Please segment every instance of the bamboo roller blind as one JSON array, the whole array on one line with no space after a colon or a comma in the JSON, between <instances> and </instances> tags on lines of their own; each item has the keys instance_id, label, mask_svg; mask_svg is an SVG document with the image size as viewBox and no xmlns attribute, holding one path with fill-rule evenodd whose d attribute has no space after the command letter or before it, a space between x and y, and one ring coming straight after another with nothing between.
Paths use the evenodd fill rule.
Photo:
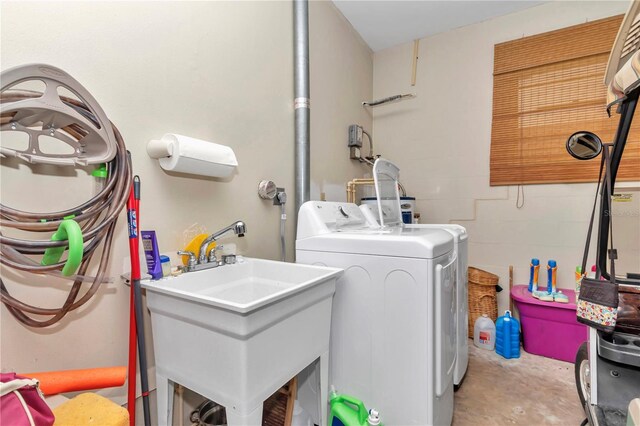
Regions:
<instances>
[{"instance_id":1,"label":"bamboo roller blind","mask_svg":"<svg viewBox=\"0 0 640 426\"><path fill-rule=\"evenodd\" d=\"M566 140L572 133L582 130L594 132L605 142L612 142L619 120L618 113L608 118L606 111L606 89L603 79L608 57L622 19L621 15L563 29L494 45L494 77L493 110L490 168L491 186L521 184L584 182L597 181L600 160L580 161L570 156L565 149ZM640 180L640 108L630 134L618 174L617 180Z\"/></svg>"}]
</instances>

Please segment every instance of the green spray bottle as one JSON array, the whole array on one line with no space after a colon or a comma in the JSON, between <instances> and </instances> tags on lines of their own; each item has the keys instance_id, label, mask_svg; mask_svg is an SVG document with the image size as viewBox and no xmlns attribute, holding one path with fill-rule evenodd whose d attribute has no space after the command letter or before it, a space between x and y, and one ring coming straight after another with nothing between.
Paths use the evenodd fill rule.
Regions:
<instances>
[{"instance_id":1,"label":"green spray bottle","mask_svg":"<svg viewBox=\"0 0 640 426\"><path fill-rule=\"evenodd\" d=\"M329 419L328 426L383 426L380 420L379 414L374 408L368 411L362 401L349 395L340 395L333 391L331 392L330 403L331 411Z\"/></svg>"}]
</instances>

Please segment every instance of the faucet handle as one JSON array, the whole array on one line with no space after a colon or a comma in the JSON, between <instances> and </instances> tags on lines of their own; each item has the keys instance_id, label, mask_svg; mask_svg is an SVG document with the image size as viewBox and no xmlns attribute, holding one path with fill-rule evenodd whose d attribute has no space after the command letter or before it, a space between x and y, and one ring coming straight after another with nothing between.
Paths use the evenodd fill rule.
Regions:
<instances>
[{"instance_id":1,"label":"faucet handle","mask_svg":"<svg viewBox=\"0 0 640 426\"><path fill-rule=\"evenodd\" d=\"M214 262L216 262L217 264L216 251L217 251L223 248L223 246L221 245L217 245L209 251L207 258L209 263Z\"/></svg>"},{"instance_id":2,"label":"faucet handle","mask_svg":"<svg viewBox=\"0 0 640 426\"><path fill-rule=\"evenodd\" d=\"M188 265L188 267L194 267L197 263L196 257L194 253L190 251L178 251L177 254L183 256L189 256Z\"/></svg>"}]
</instances>

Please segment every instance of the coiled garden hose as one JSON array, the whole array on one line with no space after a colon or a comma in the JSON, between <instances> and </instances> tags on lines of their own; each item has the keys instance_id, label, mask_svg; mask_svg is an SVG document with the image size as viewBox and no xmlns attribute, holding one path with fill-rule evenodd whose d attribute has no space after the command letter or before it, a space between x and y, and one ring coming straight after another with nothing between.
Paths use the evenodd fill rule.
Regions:
<instances>
[{"instance_id":1,"label":"coiled garden hose","mask_svg":"<svg viewBox=\"0 0 640 426\"><path fill-rule=\"evenodd\" d=\"M60 276L66 262L57 262L47 265L39 263L33 257L41 258L48 249L68 246L68 240L53 241L49 239L28 239L5 235L8 229L38 233L47 233L47 237L57 230L65 219L72 218L80 227L84 243L82 259L67 297L63 305L58 308L44 308L31 305L12 297L0 277L1 301L18 321L30 327L46 327L57 323L69 312L85 304L97 292L99 285L106 281L107 266L117 219L127 200L131 183L131 164L122 136L111 122L96 126L101 130L112 129L115 142L115 156L107 163L108 175L104 188L89 200L71 209L48 213L20 211L0 203L0 264L24 272ZM103 123L95 113L95 105L88 105L76 99L60 96L60 100L91 123ZM0 104L34 99L44 95L38 92L13 90L5 93L4 88L0 98ZM88 134L85 128L77 122L72 122L60 130L80 141ZM93 256L99 257L97 271L88 290L81 294L82 283L87 280L87 273ZM0 123L3 131L21 114L7 113L3 110ZM49 317L43 320L33 318L28 314ZM100 136L101 143L110 143Z\"/></svg>"}]
</instances>

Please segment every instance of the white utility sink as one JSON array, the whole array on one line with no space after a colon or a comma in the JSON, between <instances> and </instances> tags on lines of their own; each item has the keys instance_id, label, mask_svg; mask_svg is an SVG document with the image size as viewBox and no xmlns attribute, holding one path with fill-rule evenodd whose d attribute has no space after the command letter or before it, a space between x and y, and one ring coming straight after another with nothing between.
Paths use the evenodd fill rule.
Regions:
<instances>
[{"instance_id":1,"label":"white utility sink","mask_svg":"<svg viewBox=\"0 0 640 426\"><path fill-rule=\"evenodd\" d=\"M147 289L147 303L151 313L157 376L159 425L170 424L172 416L173 384L178 383L226 407L228 425L261 425L262 402L304 368L319 358L321 371L319 398L322 413L326 413L329 339L332 300L336 278L342 273L340 269L247 258L243 262L200 271L186 273L176 277L142 282L142 286Z\"/></svg>"},{"instance_id":2,"label":"white utility sink","mask_svg":"<svg viewBox=\"0 0 640 426\"><path fill-rule=\"evenodd\" d=\"M242 313L246 313L313 286L331 277L339 274L343 270L332 268L324 268L274 261L248 258L244 258L240 263L199 271L186 273L178 277L152 281L145 281L142 286L154 292L158 292Z\"/></svg>"}]
</instances>

